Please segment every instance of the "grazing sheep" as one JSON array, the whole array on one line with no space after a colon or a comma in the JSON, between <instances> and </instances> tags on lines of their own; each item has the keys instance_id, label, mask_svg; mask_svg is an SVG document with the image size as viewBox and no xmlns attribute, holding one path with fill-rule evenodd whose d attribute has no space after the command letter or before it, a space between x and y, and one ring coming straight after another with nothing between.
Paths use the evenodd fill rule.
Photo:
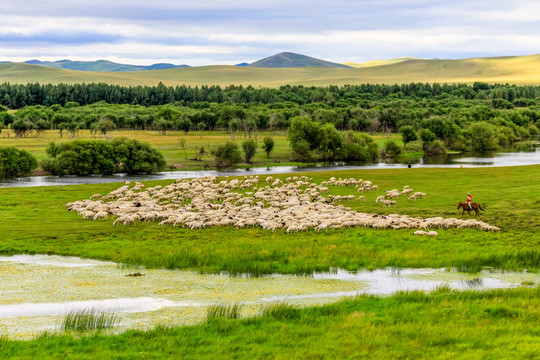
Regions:
<instances>
[{"instance_id":1,"label":"grazing sheep","mask_svg":"<svg viewBox=\"0 0 540 360\"><path fill-rule=\"evenodd\" d=\"M188 180L178 179L169 185L145 188L143 184L137 182L131 189L127 183L98 200L83 200L66 203L66 210L76 212L85 219L105 219L109 217L115 217L114 225L133 225L140 221L157 221L161 226L168 225L188 228L194 230L218 226L235 226L240 228L257 226L272 231L281 230L285 232L306 231L311 228L318 232L322 230L367 227L398 230L414 228L420 231L432 228L467 228L488 231L499 231L500 229L475 219L464 220L460 219L422 218L395 214L385 215L369 214L358 212L337 203L344 200L355 200L355 195L338 195L328 194L326 198L320 195L328 192L328 188L322 185L345 186L357 186L365 190L374 188L370 181L333 178L320 184L308 182L308 177L291 177L290 181L285 183L279 179L267 178L267 185L263 187L255 187L259 179L253 176L217 182L217 177L207 177ZM386 200L384 195L376 198L384 207L397 205L395 200ZM243 194L234 189L251 189ZM357 200L365 200L365 196L360 195ZM395 188L391 193L399 192Z\"/></svg>"},{"instance_id":2,"label":"grazing sheep","mask_svg":"<svg viewBox=\"0 0 540 360\"><path fill-rule=\"evenodd\" d=\"M426 234L429 236L433 236L432 237L438 236L438 233L435 231L430 231Z\"/></svg>"}]
</instances>

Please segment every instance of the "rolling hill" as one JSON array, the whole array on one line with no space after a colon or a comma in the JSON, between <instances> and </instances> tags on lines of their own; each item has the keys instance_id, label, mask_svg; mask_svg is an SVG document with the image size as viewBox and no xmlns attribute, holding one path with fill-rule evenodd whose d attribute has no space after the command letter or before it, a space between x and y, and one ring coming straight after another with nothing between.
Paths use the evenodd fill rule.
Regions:
<instances>
[{"instance_id":1,"label":"rolling hill","mask_svg":"<svg viewBox=\"0 0 540 360\"><path fill-rule=\"evenodd\" d=\"M283 52L260 60L247 65L251 67L274 68L285 68L308 67L313 67L334 68L343 69L350 68L350 66L331 62L295 53L287 52Z\"/></svg>"},{"instance_id":2,"label":"rolling hill","mask_svg":"<svg viewBox=\"0 0 540 360\"><path fill-rule=\"evenodd\" d=\"M398 58L386 60L374 60L362 63L348 62L344 63L344 65L355 68L359 68L370 67L386 65L412 60L423 60L423 59L411 57L401 57L403 58Z\"/></svg>"},{"instance_id":3,"label":"rolling hill","mask_svg":"<svg viewBox=\"0 0 540 360\"><path fill-rule=\"evenodd\" d=\"M61 60L52 62L48 61L31 60L24 63L28 64L56 68L83 71L94 71L129 72L136 71L159 70L176 68L189 67L188 65L177 65L165 63L154 64L147 66L137 65L121 64L105 60L89 61L81 61Z\"/></svg>"},{"instance_id":4,"label":"rolling hill","mask_svg":"<svg viewBox=\"0 0 540 360\"><path fill-rule=\"evenodd\" d=\"M341 69L316 67L276 68L264 68L249 66L207 66L132 72L90 72L51 68L33 65L17 63L0 64L0 82L21 83L37 82L42 83L82 83L101 82L126 86L149 85L156 85L160 82L172 86L184 84L193 86L200 85L214 85L227 86L232 84L271 87L277 87L287 84L295 85L316 86L370 83L382 83L386 84L420 82L472 83L478 81L493 83L506 83L540 85L540 54L527 56L488 58L476 58L457 60L410 60L386 65L358 68Z\"/></svg>"}]
</instances>

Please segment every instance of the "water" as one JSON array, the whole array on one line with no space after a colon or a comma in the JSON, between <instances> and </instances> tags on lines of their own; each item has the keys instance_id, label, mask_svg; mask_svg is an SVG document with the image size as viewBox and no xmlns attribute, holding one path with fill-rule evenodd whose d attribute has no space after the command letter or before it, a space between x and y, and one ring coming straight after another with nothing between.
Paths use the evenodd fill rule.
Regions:
<instances>
[{"instance_id":1,"label":"water","mask_svg":"<svg viewBox=\"0 0 540 360\"><path fill-rule=\"evenodd\" d=\"M413 269L364 271L353 273L339 269L330 273L316 273L311 276L275 275L255 278L251 277L232 277L225 274L201 274L187 271L155 269L137 269L146 276L134 277L124 276L134 271L123 269L115 263L69 257L38 255L19 255L8 257L0 257L0 274L2 281L0 292L0 333L14 339L28 339L44 331L55 331L64 315L70 312L91 309L120 314L121 320L118 331L130 328L145 329L154 327L160 324L169 326L197 324L205 319L207 306L218 304L242 303L242 317L254 316L261 312L261 306L278 301L283 301L299 306L310 306L336 301L342 297L363 294L389 295L397 291L414 290L430 291L444 284L454 289L478 289L507 288L519 286L523 282L540 284L540 274L502 272L470 274L440 269Z\"/></svg>"},{"instance_id":2,"label":"water","mask_svg":"<svg viewBox=\"0 0 540 360\"><path fill-rule=\"evenodd\" d=\"M304 172L334 170L384 169L389 168L395 169L408 167L408 163L382 162L371 165L351 164L339 163L311 166L280 166L261 168L240 169L229 171L217 171L213 170L201 171L175 171L163 172L152 175L135 175L117 174L109 176L87 176L83 177L71 176L36 176L0 181L0 187L26 187L107 183L118 182L126 180L135 181L160 180L190 178L208 176L232 176L255 175L263 176L284 173ZM492 153L483 157L472 157L461 154L447 154L439 156L431 156L411 161L411 166L415 168L443 167L447 168L466 167L507 166L536 165L540 164L540 147L535 147L533 152Z\"/></svg>"}]
</instances>

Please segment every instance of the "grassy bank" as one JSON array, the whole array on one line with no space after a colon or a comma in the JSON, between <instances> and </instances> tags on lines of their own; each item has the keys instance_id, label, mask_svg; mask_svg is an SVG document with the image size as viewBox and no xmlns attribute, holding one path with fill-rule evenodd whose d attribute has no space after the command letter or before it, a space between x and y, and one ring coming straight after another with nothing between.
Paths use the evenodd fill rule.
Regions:
<instances>
[{"instance_id":1,"label":"grassy bank","mask_svg":"<svg viewBox=\"0 0 540 360\"><path fill-rule=\"evenodd\" d=\"M243 132L237 132L233 140L232 135L222 131L192 131L186 134L180 131L170 131L164 135L154 131L121 130L112 132L106 135L110 138L124 137L149 143L163 154L168 165L172 165L179 170L199 170L214 166L213 161L209 156L204 156L202 161L193 160L197 149L203 147L207 151L219 144L232 141L240 146L246 139ZM40 161L47 158L46 149L50 142L58 143L72 141L76 139L94 139L89 130L81 130L76 138L64 134L62 138L57 130L46 130L42 137L16 138L12 130L2 130L0 137L0 147L7 146L12 146L29 151ZM273 151L268 158L262 147L262 141L265 136L270 135L270 132L259 132L257 136L258 140L258 146L257 153L249 166L267 166L294 165L298 164L290 161L291 153L288 140L284 131L273 133L275 144ZM383 146L388 137L382 134L377 134L373 137L379 148ZM392 134L390 138L402 146L401 134ZM97 139L103 139L99 135Z\"/></svg>"},{"instance_id":2,"label":"grassy bank","mask_svg":"<svg viewBox=\"0 0 540 360\"><path fill-rule=\"evenodd\" d=\"M49 359L120 359L143 358L153 359L176 358L203 359L208 358L237 359L269 358L276 359L392 359L537 359L540 352L540 287L482 292L452 292L443 287L429 295L420 292L402 293L386 298L363 296L329 305L299 310L285 306L268 311L263 316L246 319L234 319L216 318L200 325L180 328L160 328L145 332L133 331L111 336L97 334L80 338L64 335L48 335L26 342L0 340L0 354L3 359L32 359L38 356Z\"/></svg>"},{"instance_id":3,"label":"grassy bank","mask_svg":"<svg viewBox=\"0 0 540 360\"><path fill-rule=\"evenodd\" d=\"M196 269L203 272L229 271L235 273L305 273L337 266L353 270L361 268L400 267L458 267L465 270L477 270L483 266L513 269L540 267L540 203L537 196L540 190L540 165L523 167L456 169L414 169L341 171L306 173L318 183L333 176L345 178L352 177L368 179L379 185L381 189L401 188L405 185L428 194L426 199L415 201L399 199L396 207L384 208L373 200L383 191L367 193L365 202L355 200L343 204L359 211L384 214L395 213L426 217L458 217L462 214L456 210L456 203L464 199L468 191L487 208L481 219L503 230L499 233L490 233L476 230L438 229L439 236L435 238L414 236L411 230L346 229L317 233L312 231L288 234L252 228L217 227L194 231L188 229L159 226L155 223L138 223L134 226L112 226L113 219L102 221L89 221L63 208L66 202L88 198L95 193L107 193L120 185L110 184L32 188L0 188L0 227L2 231L0 250L1 254L34 253L73 255L143 265L149 267ZM330 194L356 194L355 189L350 187L331 187ZM147 184L167 184L172 181L147 182Z\"/></svg>"}]
</instances>

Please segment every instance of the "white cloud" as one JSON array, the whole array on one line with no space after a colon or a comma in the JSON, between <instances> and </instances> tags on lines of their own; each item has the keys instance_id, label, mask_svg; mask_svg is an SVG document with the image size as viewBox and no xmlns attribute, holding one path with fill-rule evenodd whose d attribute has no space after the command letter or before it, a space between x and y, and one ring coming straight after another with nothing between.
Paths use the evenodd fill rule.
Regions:
<instances>
[{"instance_id":1,"label":"white cloud","mask_svg":"<svg viewBox=\"0 0 540 360\"><path fill-rule=\"evenodd\" d=\"M172 62L196 65L250 61L282 51L291 51L335 61L358 61L405 56L461 58L473 55L481 56L527 54L537 53L540 40L540 3L517 0L510 2L499 0L459 0L455 1L415 0L406 2L395 0L337 0L332 2L321 0L281 0L269 2L238 0L229 1L215 0L188 1L156 0L151 3L140 0L95 0L91 3L74 1L67 3L63 0L36 1L23 0L4 4L0 16L0 60L56 59L65 58L84 60L106 59L136 63Z\"/></svg>"}]
</instances>

